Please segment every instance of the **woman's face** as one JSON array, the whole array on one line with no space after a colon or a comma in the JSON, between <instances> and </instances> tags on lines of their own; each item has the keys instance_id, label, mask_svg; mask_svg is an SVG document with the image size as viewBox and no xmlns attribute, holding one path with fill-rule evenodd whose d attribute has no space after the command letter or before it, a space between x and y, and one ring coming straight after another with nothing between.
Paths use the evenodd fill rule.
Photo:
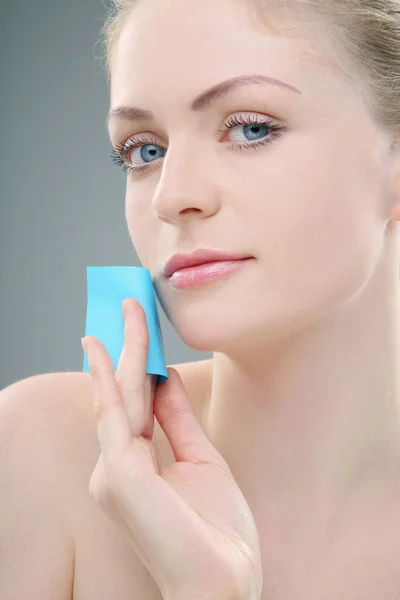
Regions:
<instances>
[{"instance_id":1,"label":"woman's face","mask_svg":"<svg viewBox=\"0 0 400 600\"><path fill-rule=\"evenodd\" d=\"M109 127L113 145L135 142L142 145L127 154L125 165L145 169L127 174L126 215L129 232L142 265L150 270L159 300L186 344L203 351L225 350L251 333L253 345L282 327L289 331L338 307L361 289L372 274L382 252L390 202L387 195L389 141L372 121L362 97L338 71L324 64L323 54L313 56L306 41L275 35L252 20L247 5L235 0L139 0L114 49L111 89L111 110L121 106L140 107L154 113L154 119L111 118ZM162 273L163 264L175 252L189 252L201 248L215 248L242 253L256 259L232 276L195 288L174 289ZM224 80L254 74L277 79L297 89L265 82L242 85L194 110L189 107L195 97Z\"/></svg>"}]
</instances>

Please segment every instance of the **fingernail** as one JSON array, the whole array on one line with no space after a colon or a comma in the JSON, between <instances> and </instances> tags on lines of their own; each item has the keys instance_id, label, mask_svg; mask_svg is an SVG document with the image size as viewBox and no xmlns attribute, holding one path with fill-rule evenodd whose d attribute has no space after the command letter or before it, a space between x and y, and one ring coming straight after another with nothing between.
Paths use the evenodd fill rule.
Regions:
<instances>
[{"instance_id":1,"label":"fingernail","mask_svg":"<svg viewBox=\"0 0 400 600\"><path fill-rule=\"evenodd\" d=\"M82 337L81 340L82 347L85 353L86 354L87 354L86 349L86 342L84 337Z\"/></svg>"}]
</instances>

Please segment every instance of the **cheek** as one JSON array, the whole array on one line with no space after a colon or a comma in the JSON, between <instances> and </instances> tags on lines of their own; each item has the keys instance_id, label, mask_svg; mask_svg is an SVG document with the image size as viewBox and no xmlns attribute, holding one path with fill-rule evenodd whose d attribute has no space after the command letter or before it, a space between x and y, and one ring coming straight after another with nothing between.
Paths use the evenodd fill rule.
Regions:
<instances>
[{"instance_id":1,"label":"cheek","mask_svg":"<svg viewBox=\"0 0 400 600\"><path fill-rule=\"evenodd\" d=\"M347 300L360 290L372 274L382 251L384 224L379 213L379 204L383 192L380 171L371 153L363 151L360 140L354 136L352 144L345 145L333 136L317 137L293 141L284 162L286 166L270 171L268 178L268 192L263 199L263 217L254 220L263 255L263 264L269 280L268 289L273 292L278 303L287 302L293 309L293 299L307 310L326 310ZM277 177L277 171L281 172L281 176ZM282 175L284 169L286 177Z\"/></svg>"},{"instance_id":2,"label":"cheek","mask_svg":"<svg viewBox=\"0 0 400 600\"><path fill-rule=\"evenodd\" d=\"M150 222L150 213L145 207L145 203L139 200L137 193L133 194L127 190L125 214L129 235L134 246L137 255L144 268L150 268L150 264L152 258L150 254L152 245L151 241L156 239L155 232L150 229L154 226L154 220Z\"/></svg>"}]
</instances>

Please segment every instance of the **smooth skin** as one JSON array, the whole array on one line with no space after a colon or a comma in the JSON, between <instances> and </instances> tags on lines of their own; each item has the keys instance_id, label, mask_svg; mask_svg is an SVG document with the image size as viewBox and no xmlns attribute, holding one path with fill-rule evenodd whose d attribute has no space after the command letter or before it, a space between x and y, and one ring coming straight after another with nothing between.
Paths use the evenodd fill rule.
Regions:
<instances>
[{"instance_id":1,"label":"smooth skin","mask_svg":"<svg viewBox=\"0 0 400 600\"><path fill-rule=\"evenodd\" d=\"M332 599L346 592L352 597L377 597L400 550L400 310L399 283L400 153L390 136L373 120L359 74L350 81L333 62L323 25L297 27L296 35L276 35L249 12L250 3L233 0L140 0L126 23L115 50L111 86L111 109L123 104L153 111L154 120L112 120L109 133L113 144L146 137L153 143L133 150L125 164L148 169L127 176L126 215L129 232L143 266L150 270L160 300L179 337L192 349L213 353L212 395L207 399L205 431L215 448L224 456L254 515L261 540L265 589L280 589L289 598L301 589L316 595L332 589ZM206 247L241 252L256 259L231 277L193 289L175 290L162 274L162 265L171 254ZM241 75L257 73L279 79L298 88L300 94L276 85L249 85L236 90L197 113L188 108L194 97L221 81ZM230 118L238 116L269 119L287 129L264 148L238 150L233 143L253 144L272 135L264 130L250 136L242 125L226 130ZM391 582L399 591L399 576Z\"/></svg>"},{"instance_id":2,"label":"smooth skin","mask_svg":"<svg viewBox=\"0 0 400 600\"><path fill-rule=\"evenodd\" d=\"M131 298L124 304L125 326L124 345L116 374L111 360L102 342L93 336L87 336L83 342L89 365L92 383L92 392L101 454L89 483L89 492L95 501L127 538L155 580L166 600L208 599L223 600L257 600L261 599L262 583L261 556L257 528L251 512L224 459L207 438L193 410L179 374L175 369L168 367L168 380L155 387L156 377L146 373L148 334L145 314L139 302ZM153 444L154 415L167 436L176 460L169 468L160 469Z\"/></svg>"}]
</instances>

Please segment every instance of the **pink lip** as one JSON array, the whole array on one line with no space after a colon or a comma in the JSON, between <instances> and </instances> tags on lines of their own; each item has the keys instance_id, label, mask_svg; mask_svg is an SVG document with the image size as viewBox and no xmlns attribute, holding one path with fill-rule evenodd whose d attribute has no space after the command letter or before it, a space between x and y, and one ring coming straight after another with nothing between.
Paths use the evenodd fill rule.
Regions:
<instances>
[{"instance_id":1,"label":"pink lip","mask_svg":"<svg viewBox=\"0 0 400 600\"><path fill-rule=\"evenodd\" d=\"M177 254L171 257L166 263L163 270L164 275L168 277L172 276L176 271L190 267L212 262L227 261L235 261L250 257L248 255L238 254L223 251L202 249L186 255L182 254Z\"/></svg>"},{"instance_id":2,"label":"pink lip","mask_svg":"<svg viewBox=\"0 0 400 600\"><path fill-rule=\"evenodd\" d=\"M227 276L233 272L245 266L253 257L231 261L226 261L212 262L188 268L178 270L169 279L171 285L178 289L203 284L222 277Z\"/></svg>"}]
</instances>

